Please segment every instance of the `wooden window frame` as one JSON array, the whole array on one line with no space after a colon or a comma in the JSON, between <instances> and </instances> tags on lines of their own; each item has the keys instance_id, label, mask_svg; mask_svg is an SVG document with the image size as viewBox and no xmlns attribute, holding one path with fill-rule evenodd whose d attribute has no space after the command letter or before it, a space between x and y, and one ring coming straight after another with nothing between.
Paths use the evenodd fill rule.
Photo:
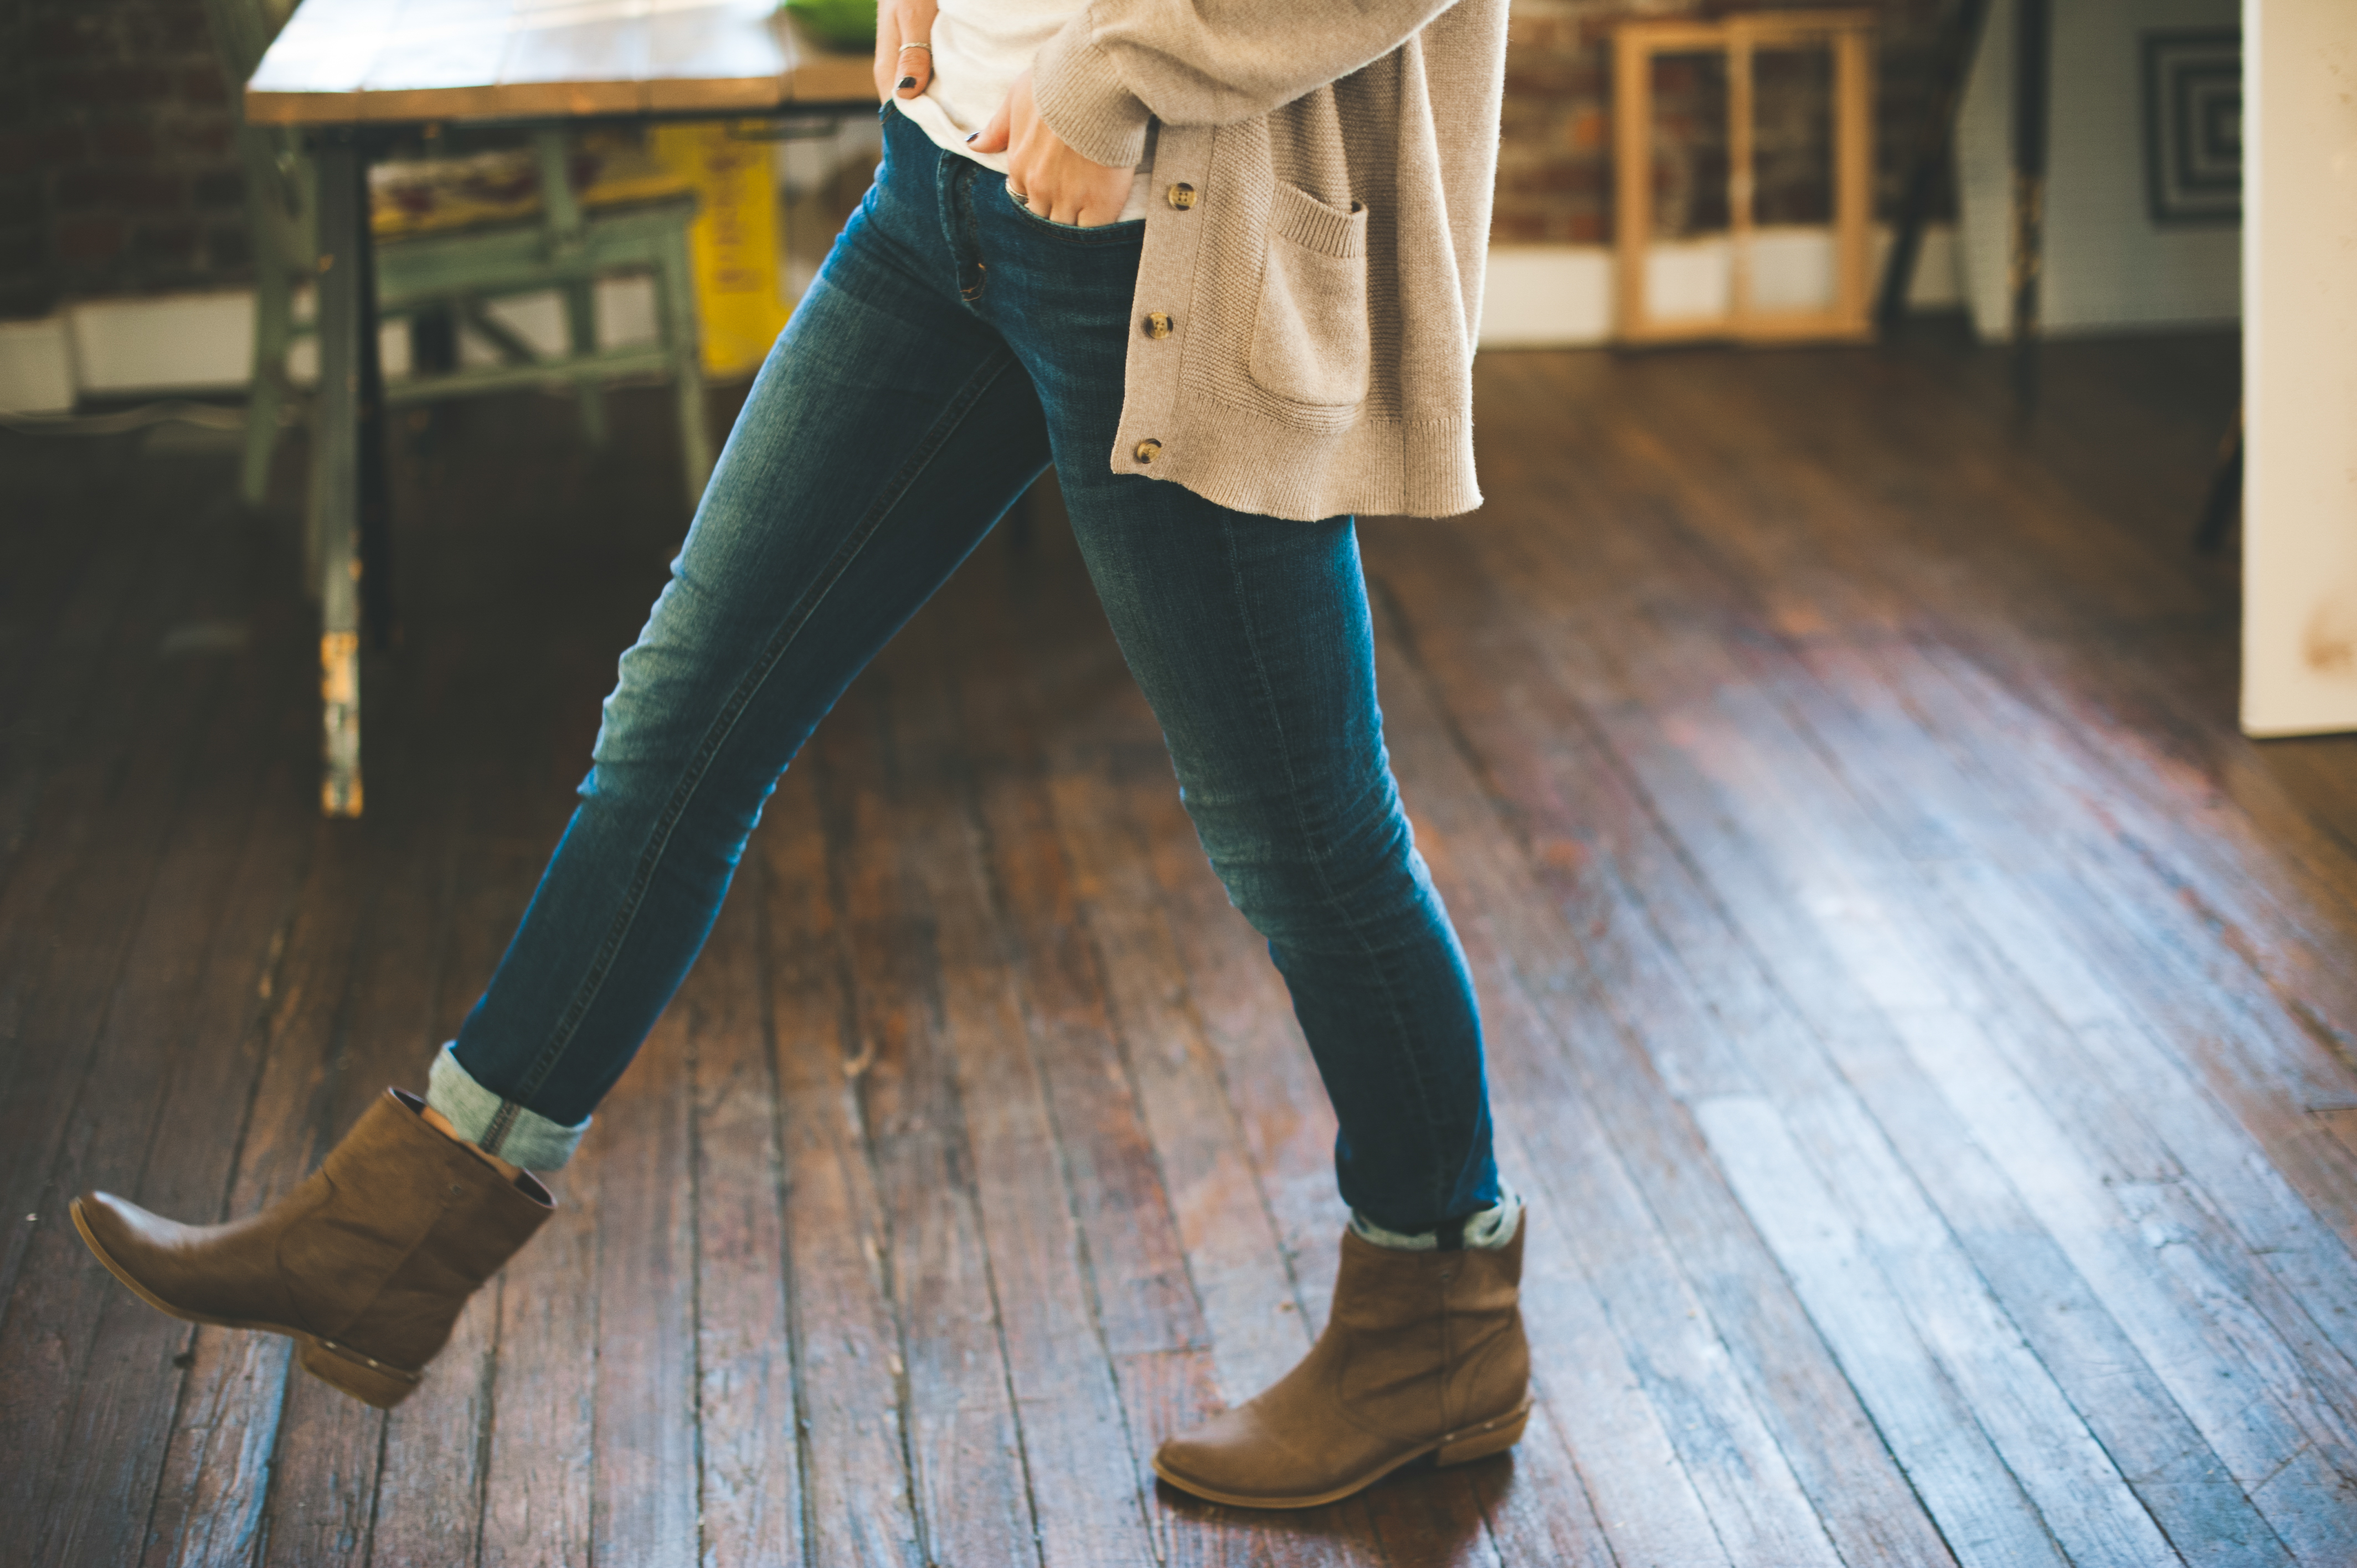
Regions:
<instances>
[{"instance_id":1,"label":"wooden window frame","mask_svg":"<svg viewBox=\"0 0 2357 1568\"><path fill-rule=\"evenodd\" d=\"M1615 28L1616 286L1620 341L1653 343L1729 338L1747 342L1852 341L1870 338L1869 257L1872 159L1872 12L1827 10L1753 13L1712 20L1653 20L1625 23ZM1760 49L1803 48L1824 46L1834 55L1835 296L1828 307L1763 312L1752 307L1750 255L1754 227L1755 57ZM1723 316L1657 318L1648 307L1646 263L1653 227L1652 61L1663 53L1722 54L1728 64L1730 306Z\"/></svg>"}]
</instances>

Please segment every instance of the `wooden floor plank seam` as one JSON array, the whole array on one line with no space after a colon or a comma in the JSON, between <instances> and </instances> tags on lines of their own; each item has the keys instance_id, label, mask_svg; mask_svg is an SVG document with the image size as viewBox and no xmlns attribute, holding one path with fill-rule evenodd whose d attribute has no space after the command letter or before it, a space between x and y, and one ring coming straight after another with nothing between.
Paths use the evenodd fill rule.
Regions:
<instances>
[{"instance_id":1,"label":"wooden floor plank seam","mask_svg":"<svg viewBox=\"0 0 2357 1568\"><path fill-rule=\"evenodd\" d=\"M424 1390L384 1416L293 1376L283 1342L156 1319L37 1226L12 1226L0 1258L0 1472L30 1498L27 1551L154 1564L519 1563L1348 1568L1921 1563L2341 1568L2357 1541L2357 741L2252 744L2233 729L2233 568L2182 548L2234 362L2224 336L2050 344L2058 405L2017 427L1997 354L1922 330L1877 350L1484 355L1476 366L1488 507L1466 523L1361 519L1394 768L1483 997L1501 1162L1533 1206L1524 1301L1538 1357L1534 1417L1515 1453L1289 1518L1194 1506L1152 1476L1154 1444L1281 1373L1323 1325L1340 1236L1329 1106L1269 956L1204 861L1157 725L1108 634L1050 486L1022 541L992 540L850 691L780 785L700 961L557 1187L559 1216L468 1309ZM27 737L1 775L0 1120L7 1187L104 1182L194 1219L247 1211L299 1179L384 1080L412 1085L490 973L568 807L611 671L683 525L660 395L618 392L608 448L588 455L563 403L502 399L433 415L430 462L394 462L404 648L370 662L371 816L356 826L307 820L313 734L285 519L235 515L230 458L0 441L0 483L40 526L0 543L1 735ZM169 628L214 617L248 628L242 650L159 659Z\"/></svg>"},{"instance_id":2,"label":"wooden floor plank seam","mask_svg":"<svg viewBox=\"0 0 2357 1568\"><path fill-rule=\"evenodd\" d=\"M1756 771L1754 771L1754 776L1756 776Z\"/></svg>"},{"instance_id":3,"label":"wooden floor plank seam","mask_svg":"<svg viewBox=\"0 0 2357 1568\"><path fill-rule=\"evenodd\" d=\"M274 865L264 846L305 843L301 831L273 832L267 814L286 798L287 771L258 740L273 728L267 702L255 702L245 718L224 725L213 742L251 754L209 788L210 815L225 820L210 859L180 865L189 852L189 833L175 832L153 898L166 900L176 879L187 878L186 893L207 901L228 896L217 925L175 917L190 946L175 959L168 952L154 955L168 972L185 969L177 987L149 989L121 981L90 1066L92 1079L107 1085L103 1109L77 1104L70 1115L94 1121L93 1134L114 1128L137 1137L129 1152L97 1136L72 1155L82 1174L64 1187L98 1180L151 1198L168 1171L156 1169L159 1151L177 1155L188 1148L169 1115L175 1097L213 1090L201 1067L247 1041L262 1004L251 981L256 954L240 946L264 932L284 929L301 865L300 854ZM135 1430L153 1427L157 1412L151 1383L87 1379L91 1358L127 1359L188 1339L187 1331L142 1311L113 1291L74 1315L89 1321L87 1348L64 1390L76 1444L120 1460L121 1469L94 1465L66 1500L71 1518L57 1522L57 1497L45 1499L35 1526L45 1552L71 1557L77 1549L51 1541L61 1529L69 1544L94 1528L102 1541L153 1500L153 1480L140 1495L141 1439L111 1443L102 1434L120 1411ZM132 1066L160 1040L171 1042L162 1069L143 1074ZM99 1554L126 1550L118 1539L83 1549ZM143 933L156 917L153 909L140 917ZM0 1361L8 1337L0 1329ZM182 810L205 801L194 794Z\"/></svg>"},{"instance_id":4,"label":"wooden floor plank seam","mask_svg":"<svg viewBox=\"0 0 2357 1568\"><path fill-rule=\"evenodd\" d=\"M1440 725L1449 736L1452 748L1473 776L1487 778L1491 809L1502 829L1518 839L1522 854L1514 858L1527 864L1546 865L1551 859L1526 837L1530 818L1513 808L1509 792L1501 788L1496 775L1490 770L1491 757L1453 715L1463 709L1467 693L1461 685L1451 689L1452 702L1435 700L1432 705L1440 715ZM1430 661L1419 648L1416 634L1409 630L1406 618L1394 609L1392 618L1394 636L1406 649L1410 667L1420 672L1426 683L1437 680ZM1617 1021L1605 1027L1617 1036L1631 1037L1631 1025L1620 1003L1598 990L1587 993L1598 1015L1610 1015ZM1523 901L1493 883L1491 895L1476 905L1484 911L1473 917L1469 925L1478 931L1494 918L1488 910L1518 908ZM1568 930L1552 941L1541 940L1539 948L1591 954L1599 930L1592 927L1577 936ZM1582 1095L1613 1079L1609 1076L1587 1076L1584 1088L1569 1090L1568 1097L1576 1101ZM1822 1518L1835 1495L1821 1487L1813 1499ZM1454 800L1458 791L1444 789L1437 792L1441 800ZM1877 1452L1888 1459L1891 1457L1889 1448L1878 1437ZM1530 992L1535 1000L1541 993L1523 983L1512 989ZM1724 1344L1727 1325L1722 1318L1717 1325ZM1788 1458L1797 1464L1801 1455L1792 1453L1787 1444ZM1751 1087L1747 1075L1738 1088ZM1396 604L1395 596L1384 595L1384 599ZM1398 687L1393 686L1395 706ZM1628 1135L1624 1123L1621 1135ZM1550 1013L1542 1004L1541 1013Z\"/></svg>"},{"instance_id":5,"label":"wooden floor plank seam","mask_svg":"<svg viewBox=\"0 0 2357 1568\"><path fill-rule=\"evenodd\" d=\"M1059 1173L1067 1217L1073 1227L1074 1266L1084 1294L1087 1321L1111 1391L1132 1477L1145 1474L1145 1440L1120 1402L1117 1358L1107 1329L1103 1299L1077 1187L1071 1145L1057 1113L1053 1092L1043 1093L1041 1107L1049 1136L1059 1155ZM968 836L983 847L976 858L986 898L1000 928L1019 942L1023 925L1010 908L1009 890L996 872L991 825L976 785L971 780L961 794ZM1037 1055L1040 1024L1018 954L1007 954L1016 973L1015 992L1030 1054L1032 1074L1044 1084L1049 1074ZM1141 1489L1135 1499L1142 1533L1151 1541L1150 1506ZM1092 940L1085 946L1087 959L1101 979L1103 963ZM1157 1195L1168 1191L1158 1160L1153 1172ZM1126 1054L1115 1051L1127 1075ZM1107 1045L1116 1044L1117 1036L1108 1029ZM1129 1076L1129 1093L1135 1096L1135 1077ZM1056 853L1061 854L1060 841L1050 838ZM1039 1477L1032 1476L1035 1495Z\"/></svg>"}]
</instances>

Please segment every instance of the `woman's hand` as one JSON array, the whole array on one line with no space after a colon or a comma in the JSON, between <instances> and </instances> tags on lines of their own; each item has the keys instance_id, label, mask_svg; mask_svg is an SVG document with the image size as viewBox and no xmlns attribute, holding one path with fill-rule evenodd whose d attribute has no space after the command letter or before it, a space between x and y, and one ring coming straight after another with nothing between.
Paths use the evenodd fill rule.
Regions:
<instances>
[{"instance_id":1,"label":"woman's hand","mask_svg":"<svg viewBox=\"0 0 2357 1568\"><path fill-rule=\"evenodd\" d=\"M878 0L874 77L880 102L921 96L932 78L932 63L930 40L938 7L934 0Z\"/></svg>"},{"instance_id":2,"label":"woman's hand","mask_svg":"<svg viewBox=\"0 0 2357 1568\"><path fill-rule=\"evenodd\" d=\"M1013 82L1008 97L985 128L970 139L976 151L1007 154L1009 189L1034 215L1073 226L1094 227L1117 220L1133 186L1134 170L1092 163L1064 144L1038 114L1032 95L1030 72L1027 70Z\"/></svg>"}]
</instances>

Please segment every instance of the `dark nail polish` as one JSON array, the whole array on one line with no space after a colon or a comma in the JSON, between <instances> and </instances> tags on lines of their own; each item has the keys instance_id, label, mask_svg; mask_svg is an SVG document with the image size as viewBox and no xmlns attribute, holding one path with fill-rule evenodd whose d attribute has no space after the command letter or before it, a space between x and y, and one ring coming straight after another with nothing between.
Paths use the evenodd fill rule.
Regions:
<instances>
[{"instance_id":1,"label":"dark nail polish","mask_svg":"<svg viewBox=\"0 0 2357 1568\"><path fill-rule=\"evenodd\" d=\"M899 89L905 90L915 87L917 83L914 75L902 77L897 84Z\"/></svg>"},{"instance_id":2,"label":"dark nail polish","mask_svg":"<svg viewBox=\"0 0 2357 1568\"><path fill-rule=\"evenodd\" d=\"M964 139L969 144L975 140L981 133L977 132L969 134Z\"/></svg>"}]
</instances>

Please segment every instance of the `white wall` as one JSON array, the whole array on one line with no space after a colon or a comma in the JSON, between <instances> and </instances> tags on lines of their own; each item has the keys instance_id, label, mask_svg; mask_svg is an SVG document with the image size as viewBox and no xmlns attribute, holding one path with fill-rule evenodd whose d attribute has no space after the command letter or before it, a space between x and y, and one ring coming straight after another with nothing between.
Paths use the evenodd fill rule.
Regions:
<instances>
[{"instance_id":1,"label":"white wall","mask_svg":"<svg viewBox=\"0 0 2357 1568\"><path fill-rule=\"evenodd\" d=\"M252 365L253 300L250 290L227 290L81 301L47 318L0 324L0 413L66 413L83 396L112 399L232 392L246 384ZM596 286L598 341L608 348L654 343L659 339L651 281L637 275L599 280ZM562 301L552 292L490 301L486 309L544 355L562 354L566 344ZM380 350L386 376L398 381L409 372L407 328L394 321L383 327ZM290 349L289 369L296 381L307 383L316 376L316 344L303 336ZM497 363L492 351L465 334L460 342L462 364ZM298 293L295 314L307 317L308 300Z\"/></svg>"},{"instance_id":2,"label":"white wall","mask_svg":"<svg viewBox=\"0 0 2357 1568\"><path fill-rule=\"evenodd\" d=\"M2237 0L2057 0L2051 9L2050 156L2040 317L2043 329L2061 333L2234 319L2240 301L2239 240L2235 227L2158 227L2149 219L2144 163L2140 35L2147 29L2233 27ZM1994 0L1960 111L1956 146L1964 274L1975 325L1982 337L1999 341L2011 336L2007 279L2009 243L2014 0ZM2357 0L2324 0L2356 11Z\"/></svg>"},{"instance_id":3,"label":"white wall","mask_svg":"<svg viewBox=\"0 0 2357 1568\"><path fill-rule=\"evenodd\" d=\"M2245 391L2247 420L2243 726L2258 736L2357 729L2357 0L2244 0Z\"/></svg>"}]
</instances>

